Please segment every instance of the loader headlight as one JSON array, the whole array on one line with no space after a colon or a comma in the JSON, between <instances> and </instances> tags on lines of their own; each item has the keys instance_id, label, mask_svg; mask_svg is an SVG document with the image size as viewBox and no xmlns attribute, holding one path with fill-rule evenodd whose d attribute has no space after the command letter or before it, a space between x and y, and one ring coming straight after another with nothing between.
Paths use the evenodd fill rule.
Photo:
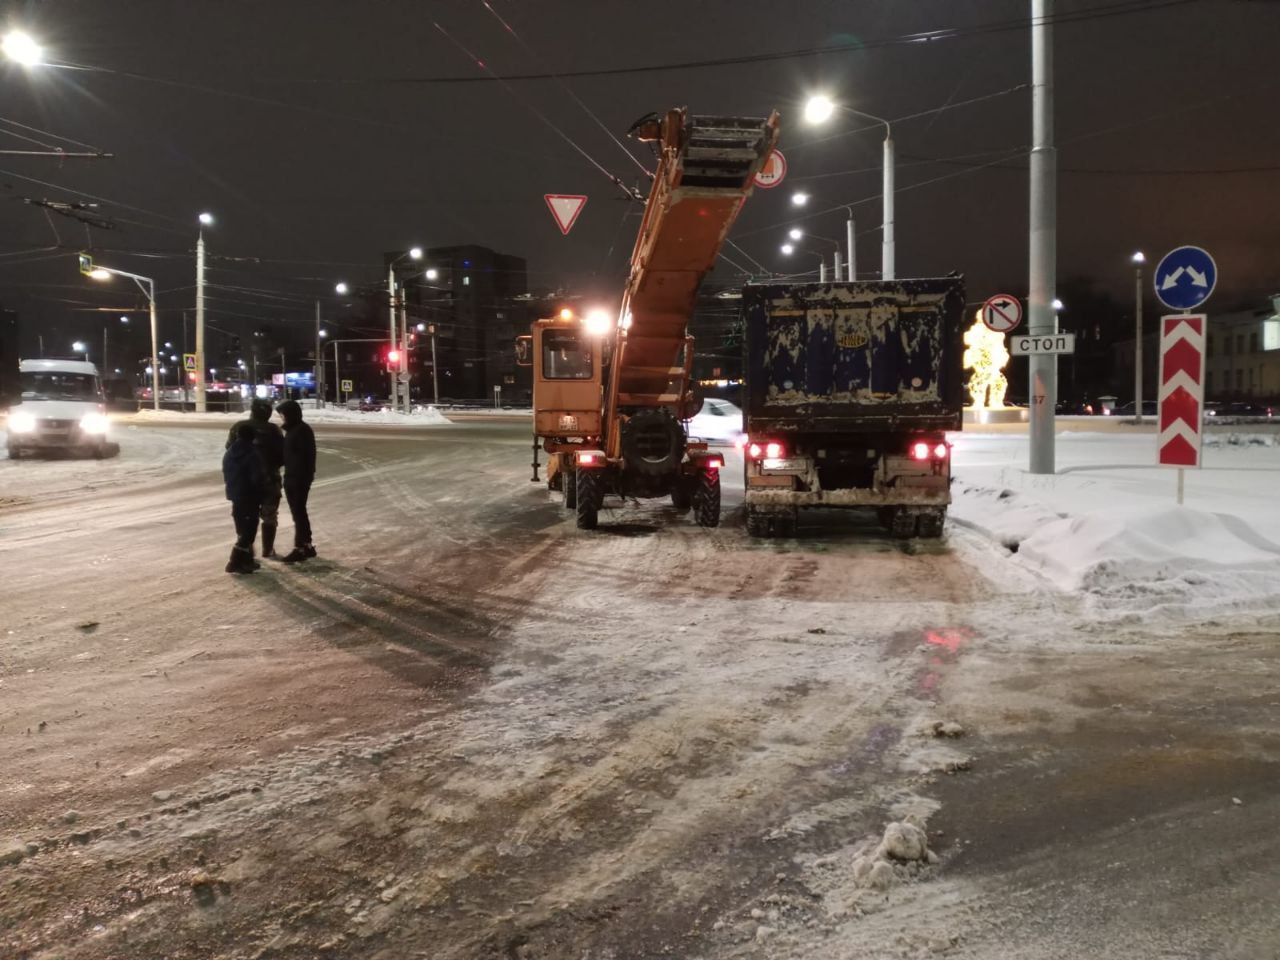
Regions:
<instances>
[{"instance_id":1,"label":"loader headlight","mask_svg":"<svg viewBox=\"0 0 1280 960\"><path fill-rule=\"evenodd\" d=\"M21 434L34 432L36 428L36 418L32 413L24 411L17 411L10 413L7 423L8 433Z\"/></svg>"},{"instance_id":2,"label":"loader headlight","mask_svg":"<svg viewBox=\"0 0 1280 960\"><path fill-rule=\"evenodd\" d=\"M80 422L80 428L82 432L89 434L101 435L106 433L108 428L108 419L104 414L96 412L92 412L84 415Z\"/></svg>"}]
</instances>

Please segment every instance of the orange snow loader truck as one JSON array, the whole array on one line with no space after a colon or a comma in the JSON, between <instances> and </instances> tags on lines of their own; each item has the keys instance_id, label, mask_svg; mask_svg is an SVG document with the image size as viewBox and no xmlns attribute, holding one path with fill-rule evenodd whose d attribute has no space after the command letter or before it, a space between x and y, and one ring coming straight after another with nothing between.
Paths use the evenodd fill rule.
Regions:
<instances>
[{"instance_id":1,"label":"orange snow loader truck","mask_svg":"<svg viewBox=\"0 0 1280 960\"><path fill-rule=\"evenodd\" d=\"M699 286L716 261L730 229L778 138L778 116L751 118L688 115L685 109L673 109L662 116L650 115L633 126L631 136L656 145L658 164L631 259L629 276L616 318L598 310L581 317L566 309L558 317L536 321L517 345L519 361L533 366L534 480L539 446L549 454L548 485L563 492L565 507L575 510L578 528L595 529L606 497L669 498L679 511L692 510L699 526L719 525L722 456L687 438L686 423L700 406L690 387L695 344L687 332Z\"/></svg>"}]
</instances>

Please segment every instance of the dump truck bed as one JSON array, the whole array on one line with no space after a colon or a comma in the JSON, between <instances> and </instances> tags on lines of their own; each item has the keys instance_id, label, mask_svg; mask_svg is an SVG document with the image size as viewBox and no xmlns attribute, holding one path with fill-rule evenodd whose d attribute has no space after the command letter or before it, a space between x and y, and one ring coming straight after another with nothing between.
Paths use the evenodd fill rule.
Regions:
<instances>
[{"instance_id":1,"label":"dump truck bed","mask_svg":"<svg viewBox=\"0 0 1280 960\"><path fill-rule=\"evenodd\" d=\"M874 433L907 430L960 430L962 425L963 390L961 361L965 295L962 277L911 280L788 284L751 284L744 288L743 306L747 425L750 433Z\"/></svg>"}]
</instances>

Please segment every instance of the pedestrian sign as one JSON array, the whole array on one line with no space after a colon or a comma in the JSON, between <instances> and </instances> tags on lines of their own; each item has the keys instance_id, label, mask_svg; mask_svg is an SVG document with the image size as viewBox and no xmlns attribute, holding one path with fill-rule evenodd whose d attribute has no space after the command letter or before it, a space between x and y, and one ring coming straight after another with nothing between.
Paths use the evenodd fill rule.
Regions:
<instances>
[{"instance_id":1,"label":"pedestrian sign","mask_svg":"<svg viewBox=\"0 0 1280 960\"><path fill-rule=\"evenodd\" d=\"M188 371L197 371L197 358L195 353L183 353L183 359L184 369Z\"/></svg>"},{"instance_id":2,"label":"pedestrian sign","mask_svg":"<svg viewBox=\"0 0 1280 960\"><path fill-rule=\"evenodd\" d=\"M79 268L79 272L87 276L92 275L94 269L91 255L83 253L78 254Z\"/></svg>"},{"instance_id":3,"label":"pedestrian sign","mask_svg":"<svg viewBox=\"0 0 1280 960\"><path fill-rule=\"evenodd\" d=\"M340 388L343 393L351 393L353 390L353 382L349 379L344 379L340 381Z\"/></svg>"},{"instance_id":4,"label":"pedestrian sign","mask_svg":"<svg viewBox=\"0 0 1280 960\"><path fill-rule=\"evenodd\" d=\"M1174 310L1191 310L1202 304L1208 299L1216 284L1216 264L1208 252L1201 248L1189 245L1177 248L1164 256L1154 272L1153 279L1156 294L1162 303Z\"/></svg>"}]
</instances>

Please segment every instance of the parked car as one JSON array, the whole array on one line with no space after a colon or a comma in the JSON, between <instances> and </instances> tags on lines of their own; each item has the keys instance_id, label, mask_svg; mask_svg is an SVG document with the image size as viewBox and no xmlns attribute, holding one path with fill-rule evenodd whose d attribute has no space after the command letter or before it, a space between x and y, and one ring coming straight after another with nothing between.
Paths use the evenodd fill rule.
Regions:
<instances>
[{"instance_id":1,"label":"parked car","mask_svg":"<svg viewBox=\"0 0 1280 960\"><path fill-rule=\"evenodd\" d=\"M731 444L736 443L743 435L743 421L741 409L726 400L715 398L707 398L699 412L688 423L688 434L690 438L705 440L709 442Z\"/></svg>"},{"instance_id":2,"label":"parked car","mask_svg":"<svg viewBox=\"0 0 1280 960\"><path fill-rule=\"evenodd\" d=\"M1117 406L1112 411L1111 415L1119 417L1134 417L1135 403L1131 401ZM1143 416L1150 416L1155 417L1158 413L1158 402L1155 400L1143 400L1142 409Z\"/></svg>"},{"instance_id":3,"label":"parked car","mask_svg":"<svg viewBox=\"0 0 1280 960\"><path fill-rule=\"evenodd\" d=\"M1251 402L1231 402L1219 411L1219 416L1255 419L1272 417L1273 412L1271 407Z\"/></svg>"}]
</instances>

